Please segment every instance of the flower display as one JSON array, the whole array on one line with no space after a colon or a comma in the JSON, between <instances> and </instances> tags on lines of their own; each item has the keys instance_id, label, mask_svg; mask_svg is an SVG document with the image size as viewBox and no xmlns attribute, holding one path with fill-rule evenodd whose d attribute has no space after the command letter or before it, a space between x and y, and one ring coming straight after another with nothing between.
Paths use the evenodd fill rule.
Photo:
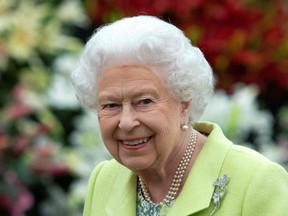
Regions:
<instances>
[{"instance_id":1,"label":"flower display","mask_svg":"<svg viewBox=\"0 0 288 216\"><path fill-rule=\"evenodd\" d=\"M69 79L71 67L67 69L67 62L65 66L65 59L69 58L69 61L74 62L73 57L79 54L83 46L81 39L72 35L73 29L87 26L89 22L80 1L46 1L31 0L23 1L12 0L0 2L0 81L1 85L0 96L0 215L14 216L31 215L55 215L55 212L60 212L60 206L61 202L64 215L72 215L79 210L69 205L68 196L68 187L77 174L68 163L67 156L71 147L68 141L69 132L73 131L65 123L64 115L72 113L80 114L81 110L73 93L68 96L63 96L63 91L73 91ZM54 193L67 198L60 202L49 206L49 211L45 206L55 198ZM61 115L59 109L64 110Z\"/></svg>"},{"instance_id":2,"label":"flower display","mask_svg":"<svg viewBox=\"0 0 288 216\"><path fill-rule=\"evenodd\" d=\"M258 105L256 100L259 93L259 90L256 85L237 85L232 95L228 95L227 93L222 90L216 91L214 95L211 99L201 119L204 120L217 122L223 129L226 135L232 139L236 143L243 142L243 140L247 140L246 144L252 146L253 144L260 147L262 143L267 143L271 142L272 130L273 118L270 112L261 110ZM255 136L255 140L249 140L249 133L253 132ZM258 121L253 120L256 118Z\"/></svg>"},{"instance_id":3,"label":"flower display","mask_svg":"<svg viewBox=\"0 0 288 216\"><path fill-rule=\"evenodd\" d=\"M276 120L270 111L261 109L257 101L257 97L259 94L259 88L255 85L243 85L240 84L235 86L233 93L231 95L222 90L217 90L211 99L205 111L200 120L207 121L217 122L223 130L224 134L231 139L234 143L248 146L260 152L272 160L285 165L287 162L287 151L283 150L283 149L287 148L284 134L281 135L281 142L273 139L273 122Z\"/></svg>"}]
</instances>

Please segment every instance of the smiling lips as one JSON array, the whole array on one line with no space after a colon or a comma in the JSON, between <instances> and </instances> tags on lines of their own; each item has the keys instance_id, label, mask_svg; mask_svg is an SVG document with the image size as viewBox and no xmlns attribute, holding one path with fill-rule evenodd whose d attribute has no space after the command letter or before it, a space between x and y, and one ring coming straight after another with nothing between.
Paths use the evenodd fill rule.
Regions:
<instances>
[{"instance_id":1,"label":"smiling lips","mask_svg":"<svg viewBox=\"0 0 288 216\"><path fill-rule=\"evenodd\" d=\"M122 140L122 143L126 146L132 147L141 145L146 143L153 137L148 137L139 139L131 140Z\"/></svg>"}]
</instances>

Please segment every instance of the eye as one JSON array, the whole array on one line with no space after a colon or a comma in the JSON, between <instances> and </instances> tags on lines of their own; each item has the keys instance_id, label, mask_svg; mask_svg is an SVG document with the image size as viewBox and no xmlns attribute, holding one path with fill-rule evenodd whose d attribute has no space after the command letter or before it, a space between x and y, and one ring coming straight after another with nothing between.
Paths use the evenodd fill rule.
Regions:
<instances>
[{"instance_id":1,"label":"eye","mask_svg":"<svg viewBox=\"0 0 288 216\"><path fill-rule=\"evenodd\" d=\"M107 103L109 104L105 104L101 106L103 110L104 109L115 109L119 107L121 105L114 103Z\"/></svg>"},{"instance_id":2,"label":"eye","mask_svg":"<svg viewBox=\"0 0 288 216\"><path fill-rule=\"evenodd\" d=\"M141 105L148 105L154 102L150 99L143 99L139 101L138 104Z\"/></svg>"}]
</instances>

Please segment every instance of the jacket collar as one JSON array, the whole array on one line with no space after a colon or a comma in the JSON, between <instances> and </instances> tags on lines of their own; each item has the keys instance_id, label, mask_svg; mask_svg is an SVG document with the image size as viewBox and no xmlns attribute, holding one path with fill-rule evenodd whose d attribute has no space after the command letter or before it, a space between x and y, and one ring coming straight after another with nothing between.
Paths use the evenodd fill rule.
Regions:
<instances>
[{"instance_id":1,"label":"jacket collar","mask_svg":"<svg viewBox=\"0 0 288 216\"><path fill-rule=\"evenodd\" d=\"M137 177L134 173L127 169L128 168L121 167L121 171L118 178L117 177L117 182L115 182L113 190L114 193L111 198L105 209L108 216L116 216L114 215L125 216L135 216L136 214L136 204L137 182Z\"/></svg>"},{"instance_id":2,"label":"jacket collar","mask_svg":"<svg viewBox=\"0 0 288 216\"><path fill-rule=\"evenodd\" d=\"M215 124L202 122L194 125L194 128L200 132L205 132L203 133L209 134L208 138L193 166L188 177L184 186L178 198L177 198L168 215L189 215L200 211L209 207L213 193L214 189L213 183L219 176L223 164L226 156L230 148L232 143L224 136L219 126Z\"/></svg>"},{"instance_id":3,"label":"jacket collar","mask_svg":"<svg viewBox=\"0 0 288 216\"><path fill-rule=\"evenodd\" d=\"M232 144L223 134L219 126L211 123L202 122L194 125L194 128L200 132L203 132L209 134L208 138L193 166L191 170L184 186L179 196L167 215L189 215L200 211L209 207L214 189L213 182L218 178L227 153ZM137 178L135 174L123 167L123 171L121 171L119 177L115 183L113 190L115 192L106 207L106 211L107 215L122 215L128 216L136 215L136 208Z\"/></svg>"}]
</instances>

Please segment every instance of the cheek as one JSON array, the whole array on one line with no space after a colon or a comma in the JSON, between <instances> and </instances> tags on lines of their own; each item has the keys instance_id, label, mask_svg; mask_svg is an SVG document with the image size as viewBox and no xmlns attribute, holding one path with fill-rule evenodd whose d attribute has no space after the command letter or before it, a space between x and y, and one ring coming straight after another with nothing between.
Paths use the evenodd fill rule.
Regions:
<instances>
[{"instance_id":1,"label":"cheek","mask_svg":"<svg viewBox=\"0 0 288 216\"><path fill-rule=\"evenodd\" d=\"M166 104L167 105L163 107L159 107L159 109L156 109L154 113L150 117L150 124L153 129L159 136L156 136L156 142L159 143L164 143L160 145L163 147L161 148L166 148L168 144L171 145L171 144L177 142L175 141L179 139L178 133L179 135L181 128L181 123L180 112L178 108L174 106L170 106Z\"/></svg>"},{"instance_id":2,"label":"cheek","mask_svg":"<svg viewBox=\"0 0 288 216\"><path fill-rule=\"evenodd\" d=\"M111 142L111 141L113 138L113 132L117 126L117 122L112 118L108 118L105 116L98 115L98 120L101 133L102 137L103 140L106 145L106 142Z\"/></svg>"},{"instance_id":3,"label":"cheek","mask_svg":"<svg viewBox=\"0 0 288 216\"><path fill-rule=\"evenodd\" d=\"M113 158L118 158L118 153L117 155L118 150L117 139L116 141L113 137L114 129L113 125L111 125L111 121L107 120L103 118L102 120L100 117L99 122L99 124L102 138L104 145L108 151L109 151Z\"/></svg>"},{"instance_id":4,"label":"cheek","mask_svg":"<svg viewBox=\"0 0 288 216\"><path fill-rule=\"evenodd\" d=\"M178 127L178 125L180 125L181 120L179 108L172 105L166 104L163 106L161 106L157 109L155 111L154 118L153 116L154 121L159 122L156 124L164 128L162 129L169 130L169 128Z\"/></svg>"}]
</instances>

